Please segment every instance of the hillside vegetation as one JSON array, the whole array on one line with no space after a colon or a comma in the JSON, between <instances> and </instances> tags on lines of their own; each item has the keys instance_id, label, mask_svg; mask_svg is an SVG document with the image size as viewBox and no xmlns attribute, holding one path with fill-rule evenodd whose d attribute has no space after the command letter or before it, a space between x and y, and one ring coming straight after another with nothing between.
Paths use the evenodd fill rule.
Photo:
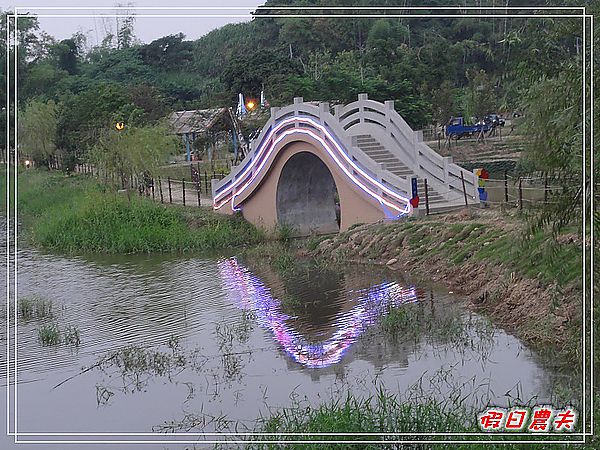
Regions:
<instances>
[{"instance_id":1,"label":"hillside vegetation","mask_svg":"<svg viewBox=\"0 0 600 450\"><path fill-rule=\"evenodd\" d=\"M277 14L289 11L259 9L255 13L262 15L249 22L226 25L194 41L187 41L183 33L166 36L143 45L135 37L136 16L120 20L118 33L106 35L100 45L93 46L85 34L77 33L71 38L59 41L41 31L35 17L19 19L19 71L20 103L23 107L30 99L51 100L58 105L56 148L81 156L92 145L100 129L113 120L125 120L129 124L142 124L155 121L173 110L213 107L234 106L240 91L248 98L258 98L263 87L271 106L288 105L294 96L302 96L307 100L350 102L362 91L377 100L396 99L396 110L416 129L433 122L444 123L451 115L480 116L496 110L511 112L522 107L522 94L542 77L555 77L577 53L576 43L581 39L580 19L476 18L278 18ZM331 5L326 1L294 2L269 0L264 6ZM454 6L454 1L436 0L427 6ZM471 6L486 7L493 2L474 2ZM6 46L3 42L1 63L5 65ZM381 14L387 11L373 9L367 13ZM333 12L329 10L313 10L315 14ZM360 6L379 3L368 1Z\"/></svg>"}]
</instances>

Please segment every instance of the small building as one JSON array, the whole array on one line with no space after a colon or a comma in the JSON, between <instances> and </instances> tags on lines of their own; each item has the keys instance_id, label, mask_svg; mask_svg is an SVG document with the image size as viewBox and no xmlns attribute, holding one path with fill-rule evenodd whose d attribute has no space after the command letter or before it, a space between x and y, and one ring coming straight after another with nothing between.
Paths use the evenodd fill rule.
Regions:
<instances>
[{"instance_id":1,"label":"small building","mask_svg":"<svg viewBox=\"0 0 600 450\"><path fill-rule=\"evenodd\" d=\"M245 144L241 135L240 128L234 115L230 108L216 108L211 109L180 111L173 112L170 116L170 120L173 132L175 134L182 137L186 150L186 157L187 161L191 161L192 148L195 142L201 139L200 146L204 148L208 154L208 158L211 162L215 155L216 144L219 140L226 142L231 138L233 141L234 159L238 160L238 152L244 148Z\"/></svg>"}]
</instances>

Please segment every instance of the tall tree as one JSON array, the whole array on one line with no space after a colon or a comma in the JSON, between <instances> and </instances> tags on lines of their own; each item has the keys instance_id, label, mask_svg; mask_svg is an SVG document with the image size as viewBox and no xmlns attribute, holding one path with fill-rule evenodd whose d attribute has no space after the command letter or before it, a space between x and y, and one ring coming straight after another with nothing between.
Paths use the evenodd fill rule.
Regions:
<instances>
[{"instance_id":1,"label":"tall tree","mask_svg":"<svg viewBox=\"0 0 600 450\"><path fill-rule=\"evenodd\" d=\"M78 57L79 50L77 44L74 39L65 39L56 44L52 47L51 51L56 60L57 67L61 70L65 71L70 75L77 73Z\"/></svg>"},{"instance_id":2,"label":"tall tree","mask_svg":"<svg viewBox=\"0 0 600 450\"><path fill-rule=\"evenodd\" d=\"M493 112L496 108L496 103L497 101L493 81L489 75L484 70L470 71L466 74L469 81L469 93L467 99L467 111L472 114L480 120L486 115Z\"/></svg>"},{"instance_id":3,"label":"tall tree","mask_svg":"<svg viewBox=\"0 0 600 450\"><path fill-rule=\"evenodd\" d=\"M432 102L433 118L437 123L439 125L445 125L455 112L456 108L454 99L455 95L455 91L450 81L444 81L440 87L433 91Z\"/></svg>"},{"instance_id":4,"label":"tall tree","mask_svg":"<svg viewBox=\"0 0 600 450\"><path fill-rule=\"evenodd\" d=\"M130 188L130 177L146 173L155 174L159 166L165 163L168 156L175 153L179 147L179 140L170 131L169 127L164 123L154 125L138 127L134 126L126 126L123 131L117 131L113 128L104 130L89 154L89 159L106 173L116 174L123 188Z\"/></svg>"},{"instance_id":5,"label":"tall tree","mask_svg":"<svg viewBox=\"0 0 600 450\"><path fill-rule=\"evenodd\" d=\"M37 165L47 165L50 157L56 154L56 145L58 114L58 106L51 100L45 103L38 100L32 100L26 106L19 119L19 142L20 150L31 158Z\"/></svg>"}]
</instances>

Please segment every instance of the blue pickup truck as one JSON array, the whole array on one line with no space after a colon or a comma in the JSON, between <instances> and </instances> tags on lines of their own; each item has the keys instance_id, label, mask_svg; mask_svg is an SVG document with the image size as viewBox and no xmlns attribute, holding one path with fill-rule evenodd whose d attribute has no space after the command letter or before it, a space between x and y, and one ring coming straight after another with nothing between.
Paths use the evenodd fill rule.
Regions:
<instances>
[{"instance_id":1,"label":"blue pickup truck","mask_svg":"<svg viewBox=\"0 0 600 450\"><path fill-rule=\"evenodd\" d=\"M488 132L492 129L493 125L492 123L485 121L478 122L474 125L465 125L463 117L456 117L450 119L449 123L446 126L445 133L447 137L458 140L463 137L470 137L475 136L483 130L484 134Z\"/></svg>"}]
</instances>

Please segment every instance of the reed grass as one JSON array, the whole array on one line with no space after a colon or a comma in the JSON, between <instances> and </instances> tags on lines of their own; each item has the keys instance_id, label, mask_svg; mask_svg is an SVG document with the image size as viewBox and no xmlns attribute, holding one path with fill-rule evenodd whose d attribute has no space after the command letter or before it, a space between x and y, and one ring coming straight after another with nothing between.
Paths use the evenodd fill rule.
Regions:
<instances>
[{"instance_id":1,"label":"reed grass","mask_svg":"<svg viewBox=\"0 0 600 450\"><path fill-rule=\"evenodd\" d=\"M52 301L43 298L37 295L30 296L18 299L18 310L21 318L26 320L34 318L41 319L54 316L52 310L53 305Z\"/></svg>"},{"instance_id":2,"label":"reed grass","mask_svg":"<svg viewBox=\"0 0 600 450\"><path fill-rule=\"evenodd\" d=\"M53 346L57 345L61 343L61 334L59 329L56 324L43 324L38 330L38 336L40 343L44 346Z\"/></svg>"}]
</instances>

